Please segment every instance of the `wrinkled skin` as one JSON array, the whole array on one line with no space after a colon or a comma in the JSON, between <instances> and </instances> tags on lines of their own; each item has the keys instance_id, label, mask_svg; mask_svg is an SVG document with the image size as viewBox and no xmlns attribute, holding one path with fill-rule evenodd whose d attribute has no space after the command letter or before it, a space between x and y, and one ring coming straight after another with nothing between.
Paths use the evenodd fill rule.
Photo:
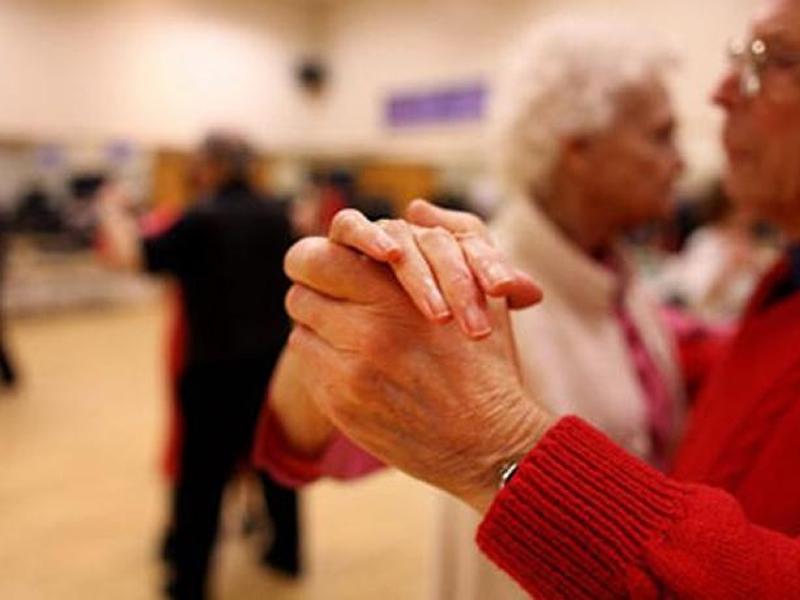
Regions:
<instances>
[{"instance_id":1,"label":"wrinkled skin","mask_svg":"<svg viewBox=\"0 0 800 600\"><path fill-rule=\"evenodd\" d=\"M517 372L505 303L494 301L486 313L493 331L479 340L467 340L456 323L432 324L415 306L387 268L337 244L321 238L308 238L295 245L286 257L286 271L296 283L287 296L287 309L298 324L289 341L289 352L296 355L313 381L313 400L322 413L363 448L412 475L450 492L483 511L496 491L500 466L508 460L526 454L550 422L550 417L525 394Z\"/></svg>"}]
</instances>

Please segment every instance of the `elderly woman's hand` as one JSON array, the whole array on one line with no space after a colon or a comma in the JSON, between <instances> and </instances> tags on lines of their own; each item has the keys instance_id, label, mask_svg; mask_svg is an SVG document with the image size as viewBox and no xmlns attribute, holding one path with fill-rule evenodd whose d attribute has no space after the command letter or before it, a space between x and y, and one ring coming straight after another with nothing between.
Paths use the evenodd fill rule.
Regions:
<instances>
[{"instance_id":1,"label":"elderly woman's hand","mask_svg":"<svg viewBox=\"0 0 800 600\"><path fill-rule=\"evenodd\" d=\"M408 217L411 223L401 220L383 220L373 224L357 211L350 209L339 212L331 225L329 239L353 248L374 259L391 265L398 280L418 308L430 320L442 323L454 318L464 332L476 339L489 334L492 329L486 307L486 297L505 297L512 308L523 308L539 302L542 293L529 277L513 267L494 246L482 221L469 213L445 210L418 199L409 206Z\"/></svg>"},{"instance_id":2,"label":"elderly woman's hand","mask_svg":"<svg viewBox=\"0 0 800 600\"><path fill-rule=\"evenodd\" d=\"M333 423L356 442L386 462L459 497L483 511L494 496L502 463L527 453L550 422L550 417L525 394L513 361L514 349L504 302L491 301L486 314L492 333L467 343L455 323L431 324L399 285L391 270L359 253L322 238L308 238L297 243L286 256L286 272L296 282L287 297L287 309L297 324L288 347L303 367L305 382L319 408Z\"/></svg>"}]
</instances>

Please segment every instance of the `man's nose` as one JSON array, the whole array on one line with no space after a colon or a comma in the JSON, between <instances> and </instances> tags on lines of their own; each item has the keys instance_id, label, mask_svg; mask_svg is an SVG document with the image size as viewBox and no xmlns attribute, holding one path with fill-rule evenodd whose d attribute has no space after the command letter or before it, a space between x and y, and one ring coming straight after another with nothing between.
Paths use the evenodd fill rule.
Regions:
<instances>
[{"instance_id":1,"label":"man's nose","mask_svg":"<svg viewBox=\"0 0 800 600\"><path fill-rule=\"evenodd\" d=\"M721 78L713 92L711 97L712 103L727 111L731 109L744 99L741 88L742 75L740 69L734 66L730 66Z\"/></svg>"}]
</instances>

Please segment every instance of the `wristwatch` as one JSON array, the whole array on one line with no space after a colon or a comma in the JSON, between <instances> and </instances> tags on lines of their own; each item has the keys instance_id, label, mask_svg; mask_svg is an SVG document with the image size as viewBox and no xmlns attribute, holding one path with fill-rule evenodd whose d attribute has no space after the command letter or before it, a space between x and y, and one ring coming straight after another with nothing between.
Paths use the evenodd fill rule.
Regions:
<instances>
[{"instance_id":1,"label":"wristwatch","mask_svg":"<svg viewBox=\"0 0 800 600\"><path fill-rule=\"evenodd\" d=\"M509 483L516 473L519 467L520 459L514 460L504 463L500 469L499 476L499 483L498 488L503 489Z\"/></svg>"}]
</instances>

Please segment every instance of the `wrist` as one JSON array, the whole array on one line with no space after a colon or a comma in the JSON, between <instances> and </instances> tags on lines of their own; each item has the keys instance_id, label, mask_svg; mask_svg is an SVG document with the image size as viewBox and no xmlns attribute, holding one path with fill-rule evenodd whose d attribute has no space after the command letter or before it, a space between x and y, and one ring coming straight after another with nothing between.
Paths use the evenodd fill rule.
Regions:
<instances>
[{"instance_id":1,"label":"wrist","mask_svg":"<svg viewBox=\"0 0 800 600\"><path fill-rule=\"evenodd\" d=\"M485 466L482 473L465 493L461 495L461 499L474 508L481 514L485 514L499 491L512 480L517 466L533 449L545 434L555 423L557 419L548 412L542 409L529 399L525 399L526 409L523 415L516 414L515 418L519 419L514 427L510 429L497 448L487 453L486 457L481 461Z\"/></svg>"},{"instance_id":2,"label":"wrist","mask_svg":"<svg viewBox=\"0 0 800 600\"><path fill-rule=\"evenodd\" d=\"M279 393L271 396L270 401L272 411L279 423L287 443L291 448L293 452L308 458L314 458L322 454L331 442L335 429L330 420L318 410L311 399L302 393L289 396Z\"/></svg>"},{"instance_id":3,"label":"wrist","mask_svg":"<svg viewBox=\"0 0 800 600\"><path fill-rule=\"evenodd\" d=\"M284 353L276 369L270 389L270 407L282 429L287 442L294 452L309 458L318 456L326 449L334 435L335 429L332 423L318 408L303 384L300 374L300 366L292 353Z\"/></svg>"}]
</instances>

